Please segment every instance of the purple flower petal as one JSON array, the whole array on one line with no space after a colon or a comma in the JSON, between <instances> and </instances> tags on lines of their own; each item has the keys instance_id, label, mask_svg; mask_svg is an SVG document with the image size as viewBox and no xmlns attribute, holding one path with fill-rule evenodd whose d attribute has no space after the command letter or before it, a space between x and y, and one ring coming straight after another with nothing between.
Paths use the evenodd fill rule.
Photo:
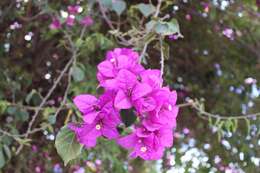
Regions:
<instances>
[{"instance_id":1,"label":"purple flower petal","mask_svg":"<svg viewBox=\"0 0 260 173\"><path fill-rule=\"evenodd\" d=\"M89 110L90 112L91 107L97 103L97 98L95 96L87 94L81 94L83 95L76 96L73 100L74 103L77 107L83 114L88 112Z\"/></svg>"},{"instance_id":2,"label":"purple flower petal","mask_svg":"<svg viewBox=\"0 0 260 173\"><path fill-rule=\"evenodd\" d=\"M127 95L121 90L119 90L116 95L115 99L114 104L117 109L128 109L132 107L132 105Z\"/></svg>"},{"instance_id":3,"label":"purple flower petal","mask_svg":"<svg viewBox=\"0 0 260 173\"><path fill-rule=\"evenodd\" d=\"M138 141L138 139L134 133L131 134L124 137L122 137L118 139L117 138L117 143L121 146L127 149L130 149L134 147Z\"/></svg>"},{"instance_id":4,"label":"purple flower petal","mask_svg":"<svg viewBox=\"0 0 260 173\"><path fill-rule=\"evenodd\" d=\"M115 77L115 74L113 70L113 64L110 62L108 61L105 61L101 62L98 66L98 71L105 77Z\"/></svg>"},{"instance_id":5,"label":"purple flower petal","mask_svg":"<svg viewBox=\"0 0 260 173\"><path fill-rule=\"evenodd\" d=\"M152 91L152 89L148 84L144 83L138 83L134 88L132 94L132 98L133 100L137 100L137 99L142 97L148 94Z\"/></svg>"},{"instance_id":6,"label":"purple flower petal","mask_svg":"<svg viewBox=\"0 0 260 173\"><path fill-rule=\"evenodd\" d=\"M83 115L83 119L85 123L90 124L95 120L99 113L100 112L93 111L91 112L90 112L86 114Z\"/></svg>"}]
</instances>

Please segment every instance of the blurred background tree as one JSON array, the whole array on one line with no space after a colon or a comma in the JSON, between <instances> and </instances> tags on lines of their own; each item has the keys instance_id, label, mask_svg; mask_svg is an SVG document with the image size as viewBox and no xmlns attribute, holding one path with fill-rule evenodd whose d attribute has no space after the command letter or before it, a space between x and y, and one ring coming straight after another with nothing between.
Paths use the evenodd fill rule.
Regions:
<instances>
[{"instance_id":1,"label":"blurred background tree","mask_svg":"<svg viewBox=\"0 0 260 173\"><path fill-rule=\"evenodd\" d=\"M260 4L258 0L237 1L229 0L205 0L201 1L183 0L135 0L131 1L117 0L90 0L86 1L62 0L51 1L27 0L1 0L0 5L0 172L6 173L35 172L52 172L56 173L67 172L107 172L116 173L131 172L135 173L154 172L190 172L224 172L228 173L247 172L260 172L260 142L259 138L260 130L259 120L260 90L259 84L260 78ZM80 115L71 102L75 95L82 93L88 93L97 94L96 65L103 59L106 51L116 47L130 47L140 52L143 64L148 68L161 68L160 61L164 59L164 74L165 84L178 91L178 102L181 109L178 119L178 127L175 131L175 145L166 151L162 160L151 162L129 159L126 151L117 146L113 141L100 140L98 145L92 150L82 150L80 154L65 167L53 144L57 134L61 128L69 122L80 120ZM74 16L69 15L70 7L79 4Z\"/></svg>"}]
</instances>

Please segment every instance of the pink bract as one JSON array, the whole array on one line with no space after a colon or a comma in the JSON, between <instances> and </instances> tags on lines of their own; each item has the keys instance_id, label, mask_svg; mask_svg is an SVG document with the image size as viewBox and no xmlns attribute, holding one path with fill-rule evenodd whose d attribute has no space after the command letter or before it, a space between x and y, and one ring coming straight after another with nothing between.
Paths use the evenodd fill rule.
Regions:
<instances>
[{"instance_id":1,"label":"pink bract","mask_svg":"<svg viewBox=\"0 0 260 173\"><path fill-rule=\"evenodd\" d=\"M90 26L94 23L92 18L89 16L85 16L80 22L80 24L87 27Z\"/></svg>"},{"instance_id":2,"label":"pink bract","mask_svg":"<svg viewBox=\"0 0 260 173\"><path fill-rule=\"evenodd\" d=\"M74 15L80 12L80 8L82 8L78 5L69 5L67 8L69 13Z\"/></svg>"},{"instance_id":3,"label":"pink bract","mask_svg":"<svg viewBox=\"0 0 260 173\"><path fill-rule=\"evenodd\" d=\"M116 139L117 143L123 147L131 151L130 156L134 158L139 157L145 160L156 160L161 158L166 147L171 147L173 143L173 132L176 127L176 120L178 113L178 107L176 106L177 96L176 91L172 91L167 87L163 87L163 80L161 76L160 70L154 69L145 69L139 62L139 57L138 53L128 48L117 48L107 52L105 60L101 62L98 66L97 78L100 86L104 88L104 93L98 98L92 95L86 94L79 95L74 98L74 103L83 115L83 123L79 126L71 124L69 128L76 133L78 141L88 148L96 146L96 139L102 136L109 139ZM119 112L124 109L133 109L139 119L139 123L135 124L131 133L122 137L117 130L118 125L122 122Z\"/></svg>"},{"instance_id":4,"label":"pink bract","mask_svg":"<svg viewBox=\"0 0 260 173\"><path fill-rule=\"evenodd\" d=\"M52 21L52 22L49 27L51 28L49 29L60 29L61 27L61 21L60 23L59 19L54 18Z\"/></svg>"},{"instance_id":5,"label":"pink bract","mask_svg":"<svg viewBox=\"0 0 260 173\"><path fill-rule=\"evenodd\" d=\"M73 26L75 23L75 16L73 15L69 15L66 20L66 25L69 26Z\"/></svg>"}]
</instances>

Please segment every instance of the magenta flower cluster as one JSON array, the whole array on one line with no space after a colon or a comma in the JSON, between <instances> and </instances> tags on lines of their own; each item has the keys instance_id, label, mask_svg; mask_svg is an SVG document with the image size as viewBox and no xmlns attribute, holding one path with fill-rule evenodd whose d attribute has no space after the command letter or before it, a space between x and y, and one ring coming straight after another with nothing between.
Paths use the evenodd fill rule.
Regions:
<instances>
[{"instance_id":1,"label":"magenta flower cluster","mask_svg":"<svg viewBox=\"0 0 260 173\"><path fill-rule=\"evenodd\" d=\"M173 143L173 131L176 126L176 119L178 112L178 108L176 105L177 96L176 91L172 91L167 87L162 87L163 80L159 70L153 69L145 69L142 65L138 63L139 56L137 52L127 48L117 48L108 52L105 60L98 65L98 70L97 77L100 87L104 87L104 93L98 98L92 95L87 94L79 95L74 98L74 102L77 107L83 114L83 122L80 126L74 125L69 126L76 134L79 142L83 144L87 148L95 147L97 138L102 136L108 139L115 139L119 145L131 151L130 157L140 157L146 160L156 160L161 158L166 147L171 147ZM131 116L137 116L137 123L131 126L132 132L126 136L120 136L117 128L122 122L120 115L120 111L124 109L132 109L136 115Z\"/></svg>"},{"instance_id":2,"label":"magenta flower cluster","mask_svg":"<svg viewBox=\"0 0 260 173\"><path fill-rule=\"evenodd\" d=\"M81 24L83 26L88 27L92 25L94 23L92 18L90 16L86 16L84 17L77 15L82 12L82 7L78 5L71 5L67 7L67 12L65 12L67 15L66 19L64 23L68 26L71 27L75 25L78 19L76 18L79 18L79 24ZM50 29L61 29L62 27L63 21L56 17L52 19L52 23L49 25Z\"/></svg>"}]
</instances>

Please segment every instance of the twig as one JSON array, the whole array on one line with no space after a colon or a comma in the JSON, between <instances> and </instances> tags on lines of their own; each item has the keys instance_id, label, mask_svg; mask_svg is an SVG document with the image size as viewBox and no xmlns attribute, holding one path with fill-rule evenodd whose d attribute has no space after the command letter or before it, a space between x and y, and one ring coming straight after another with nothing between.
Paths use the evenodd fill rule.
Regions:
<instances>
[{"instance_id":1,"label":"twig","mask_svg":"<svg viewBox=\"0 0 260 173\"><path fill-rule=\"evenodd\" d=\"M141 63L143 58L144 58L147 48L149 44L149 42L145 42L142 52L139 59L139 63Z\"/></svg>"},{"instance_id":2,"label":"twig","mask_svg":"<svg viewBox=\"0 0 260 173\"><path fill-rule=\"evenodd\" d=\"M229 119L248 119L253 118L257 116L260 116L260 112L258 113L244 115L234 116L222 116L210 113L200 109L197 105L192 105L192 107L198 111L198 112L211 118L226 120Z\"/></svg>"},{"instance_id":3,"label":"twig","mask_svg":"<svg viewBox=\"0 0 260 173\"><path fill-rule=\"evenodd\" d=\"M189 103L184 103L176 105L177 107L181 108L190 106L194 103L191 103L187 102Z\"/></svg>"},{"instance_id":4,"label":"twig","mask_svg":"<svg viewBox=\"0 0 260 173\"><path fill-rule=\"evenodd\" d=\"M163 47L163 43L162 36L159 37L160 45L161 59L160 63L161 65L161 70L160 68L161 74L160 73L161 77L163 77L164 69L164 58Z\"/></svg>"},{"instance_id":5,"label":"twig","mask_svg":"<svg viewBox=\"0 0 260 173\"><path fill-rule=\"evenodd\" d=\"M55 113L55 117L58 115L64 105L65 105L71 82L72 69L75 65L78 51L79 48L75 46L74 42L73 42L71 37L65 30L64 33L68 40L72 50L72 56L69 61L66 65L57 79L54 83L52 87L44 98L40 105L35 111L35 113L32 118L27 129L26 133L22 134L22 136L24 136L26 138L31 134L36 132L42 130L42 128L31 130L32 126L36 119L39 114L40 111L47 101L55 89L62 78L68 70L71 65L72 64L73 64L69 71L68 78L68 85L64 94L64 96L61 104ZM86 27L84 27L81 31L80 35L80 39L82 39L86 30ZM22 150L23 146L24 145L20 145L17 150L16 152L16 156Z\"/></svg>"},{"instance_id":6,"label":"twig","mask_svg":"<svg viewBox=\"0 0 260 173\"><path fill-rule=\"evenodd\" d=\"M160 45L161 59L160 63L161 65L161 70L160 68L161 74L160 73L162 79L163 76L164 70L164 58L163 47L163 43L162 36L159 36ZM155 18L158 17L158 16L160 12L161 5L163 0L158 0L158 5L157 3L156 11L154 15Z\"/></svg>"},{"instance_id":7,"label":"twig","mask_svg":"<svg viewBox=\"0 0 260 173\"><path fill-rule=\"evenodd\" d=\"M73 62L76 57L76 52L73 52L73 54L71 58L64 68L61 73L58 77L49 91L42 101L38 108L35 111L34 115L32 117L31 121L29 123L27 130L25 134L22 134L27 138L29 136L32 126L34 123L39 114L39 113L53 92L56 88L62 78L65 74L67 70L68 70L70 66ZM16 155L19 154L23 147L23 145L20 145L17 150L16 153Z\"/></svg>"},{"instance_id":8,"label":"twig","mask_svg":"<svg viewBox=\"0 0 260 173\"><path fill-rule=\"evenodd\" d=\"M83 38L86 31L86 28L88 27L84 26L80 33L80 37L78 38L82 39ZM78 52L78 49L77 50Z\"/></svg>"},{"instance_id":9,"label":"twig","mask_svg":"<svg viewBox=\"0 0 260 173\"><path fill-rule=\"evenodd\" d=\"M43 110L47 108L57 109L57 108L52 106L48 106L40 108L38 107L40 106L31 106L25 105L18 103L8 103L7 107L8 106L11 106L26 110L31 111L37 111L35 110L39 109ZM62 109L69 109L72 108L68 105L63 105Z\"/></svg>"},{"instance_id":10,"label":"twig","mask_svg":"<svg viewBox=\"0 0 260 173\"><path fill-rule=\"evenodd\" d=\"M71 78L73 70L73 67L76 65L72 65L72 68L71 66L70 71L68 75L68 84L65 91L63 98L63 99L60 105L55 113L54 117L58 117L57 116L62 109L62 108L65 104L67 99L68 94L71 84ZM76 57L75 59L73 64L75 64L76 60Z\"/></svg>"},{"instance_id":11,"label":"twig","mask_svg":"<svg viewBox=\"0 0 260 173\"><path fill-rule=\"evenodd\" d=\"M155 18L158 17L158 16L160 12L161 5L163 0L158 0L158 5L157 3L156 11L154 15Z\"/></svg>"},{"instance_id":12,"label":"twig","mask_svg":"<svg viewBox=\"0 0 260 173\"><path fill-rule=\"evenodd\" d=\"M28 133L31 129L34 122L39 114L39 113L41 109L45 104L46 102L49 98L53 92L56 88L62 78L65 74L68 69L76 57L76 53L74 52L71 59L69 61L64 68L59 76L54 83L52 87L44 98L37 110L36 110L34 115L33 115L32 119L29 123L28 129L27 131Z\"/></svg>"},{"instance_id":13,"label":"twig","mask_svg":"<svg viewBox=\"0 0 260 173\"><path fill-rule=\"evenodd\" d=\"M38 109L38 106L30 106L24 105L17 103L9 103L8 106L19 107L17 108L25 109L30 111L34 111ZM45 108L40 108L43 109Z\"/></svg>"},{"instance_id":14,"label":"twig","mask_svg":"<svg viewBox=\"0 0 260 173\"><path fill-rule=\"evenodd\" d=\"M200 113L201 114L202 114L208 117L222 120L233 119L248 119L253 118L259 116L260 116L260 112L251 114L235 116L222 116L215 114L210 113L205 111L206 110L201 109L199 105L198 107L198 103L197 103L192 100L188 101L190 102L180 104L175 106L179 106L177 107L181 108L185 107L190 106Z\"/></svg>"},{"instance_id":15,"label":"twig","mask_svg":"<svg viewBox=\"0 0 260 173\"><path fill-rule=\"evenodd\" d=\"M108 25L111 29L115 30L115 28L112 23L107 16L104 8L101 2L99 1L101 0L97 0L97 1L99 5L99 6L102 16Z\"/></svg>"},{"instance_id":16,"label":"twig","mask_svg":"<svg viewBox=\"0 0 260 173\"><path fill-rule=\"evenodd\" d=\"M145 42L144 47L141 54L139 59L139 63L141 63L142 60L145 55L147 47L148 47L149 43L150 42ZM158 0L158 2L154 16L154 17L158 17L158 16L160 12L161 5L163 0ZM161 42L161 37L160 40ZM162 71L161 74L162 76ZM162 51L161 52L162 54Z\"/></svg>"},{"instance_id":17,"label":"twig","mask_svg":"<svg viewBox=\"0 0 260 173\"><path fill-rule=\"evenodd\" d=\"M113 25L111 20L110 20L106 14L105 10L101 2L99 1L101 0L97 0L102 16L109 27L110 29L115 30L117 29L113 26ZM124 37L120 36L117 37L120 39L120 43L126 46L130 46L131 45Z\"/></svg>"},{"instance_id":18,"label":"twig","mask_svg":"<svg viewBox=\"0 0 260 173\"><path fill-rule=\"evenodd\" d=\"M20 136L19 135L15 135L8 132L4 130L3 131L0 127L0 132L5 135L13 138Z\"/></svg>"},{"instance_id":19,"label":"twig","mask_svg":"<svg viewBox=\"0 0 260 173\"><path fill-rule=\"evenodd\" d=\"M73 64L70 69L69 71L68 78L68 84L64 93L63 99L60 105L55 113L54 117L57 117L59 113L62 110L62 106L63 108L65 104L67 99L68 94L71 84L71 78L73 70L73 69L76 65L77 55L73 60ZM82 39L86 30L86 27L84 27L81 31L79 39ZM66 33L67 36L69 40L72 47L73 47L73 43L71 37ZM78 52L78 48L74 48L76 49L75 52Z\"/></svg>"}]
</instances>

